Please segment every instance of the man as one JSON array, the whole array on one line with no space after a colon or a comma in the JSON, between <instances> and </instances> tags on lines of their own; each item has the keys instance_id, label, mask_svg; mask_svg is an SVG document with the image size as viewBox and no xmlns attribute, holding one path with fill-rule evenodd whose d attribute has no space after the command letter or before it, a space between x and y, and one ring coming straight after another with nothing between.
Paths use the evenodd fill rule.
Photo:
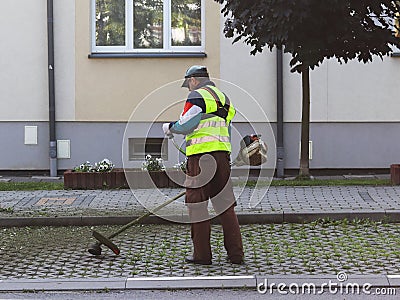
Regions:
<instances>
[{"instance_id":1,"label":"man","mask_svg":"<svg viewBox=\"0 0 400 300\"><path fill-rule=\"evenodd\" d=\"M235 109L226 95L220 91L210 79L206 66L192 66L186 72L182 87L188 88L190 92L179 121L162 124L165 134L177 133L186 135L187 178L185 182L186 190L186 197L185 201L187 206L191 223L191 236L194 248L192 256L186 257L186 261L190 263L208 265L212 263L212 256L210 243L211 225L207 208L209 198L221 222L224 236L224 245L230 262L236 264L243 264L244 258L242 240L238 220L234 210L236 203L230 178L230 154L231 150L230 137L230 123L235 114Z\"/></svg>"}]
</instances>

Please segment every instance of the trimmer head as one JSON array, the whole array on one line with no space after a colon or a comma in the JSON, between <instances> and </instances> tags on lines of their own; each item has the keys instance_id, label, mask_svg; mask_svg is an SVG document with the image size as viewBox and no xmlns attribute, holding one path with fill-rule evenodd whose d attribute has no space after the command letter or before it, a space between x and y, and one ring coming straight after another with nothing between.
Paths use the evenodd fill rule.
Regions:
<instances>
[{"instance_id":1,"label":"trimmer head","mask_svg":"<svg viewBox=\"0 0 400 300\"><path fill-rule=\"evenodd\" d=\"M114 243L104 236L98 232L94 230L92 232L93 237L97 239L100 243L97 243L87 250L92 254L95 255L99 255L101 254L101 250L100 245L103 244L113 251L116 255L119 255L120 254L120 250L119 249ZM97 244L97 248L96 246Z\"/></svg>"},{"instance_id":2,"label":"trimmer head","mask_svg":"<svg viewBox=\"0 0 400 300\"><path fill-rule=\"evenodd\" d=\"M125 225L117 231L107 237L104 236L98 232L94 230L92 232L93 237L99 241L89 247L88 252L93 255L101 255L101 250L100 246L103 244L113 251L116 255L120 255L120 250L110 239L118 235L134 225L140 222L141 220L158 211L167 205L171 203L186 194L186 191L184 191L179 194L161 204L152 210L140 216L134 220Z\"/></svg>"},{"instance_id":3,"label":"trimmer head","mask_svg":"<svg viewBox=\"0 0 400 300\"><path fill-rule=\"evenodd\" d=\"M88 252L93 255L101 255L102 250L99 243L98 242L94 244L93 244L89 247Z\"/></svg>"}]
</instances>

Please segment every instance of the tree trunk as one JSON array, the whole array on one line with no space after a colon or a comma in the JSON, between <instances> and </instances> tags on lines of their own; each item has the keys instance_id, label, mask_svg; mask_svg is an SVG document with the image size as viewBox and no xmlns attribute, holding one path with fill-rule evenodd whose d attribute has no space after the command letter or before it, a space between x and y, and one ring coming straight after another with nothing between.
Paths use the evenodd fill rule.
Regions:
<instances>
[{"instance_id":1,"label":"tree trunk","mask_svg":"<svg viewBox=\"0 0 400 300\"><path fill-rule=\"evenodd\" d=\"M309 70L308 66L303 69L302 74L302 112L301 135L301 145L300 164L299 177L305 179L310 178L309 165L309 137L310 115L310 93Z\"/></svg>"}]
</instances>

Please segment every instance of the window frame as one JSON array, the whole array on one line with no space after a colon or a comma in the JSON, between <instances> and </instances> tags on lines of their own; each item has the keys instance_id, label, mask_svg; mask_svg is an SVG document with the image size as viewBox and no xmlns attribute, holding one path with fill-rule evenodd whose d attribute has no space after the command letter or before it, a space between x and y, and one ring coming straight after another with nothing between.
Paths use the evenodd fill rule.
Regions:
<instances>
[{"instance_id":1,"label":"window frame","mask_svg":"<svg viewBox=\"0 0 400 300\"><path fill-rule=\"evenodd\" d=\"M171 0L163 0L163 48L147 48L135 49L133 44L134 4L134 0L125 0L125 46L96 46L96 0L91 0L91 49L91 53L95 54L108 53L123 55L124 54L135 54L139 55L142 54L146 55L151 54L181 54L183 53L188 54L204 53L205 49L205 0L200 0L201 10L201 46L172 46L172 29L170 25L172 11L171 10Z\"/></svg>"},{"instance_id":2,"label":"window frame","mask_svg":"<svg viewBox=\"0 0 400 300\"><path fill-rule=\"evenodd\" d=\"M166 161L168 160L168 140L164 138L150 137L133 137L128 139L128 145L129 161L143 161L147 154L157 158L161 158ZM161 150L154 152L146 151L146 148L151 146L159 148Z\"/></svg>"}]
</instances>

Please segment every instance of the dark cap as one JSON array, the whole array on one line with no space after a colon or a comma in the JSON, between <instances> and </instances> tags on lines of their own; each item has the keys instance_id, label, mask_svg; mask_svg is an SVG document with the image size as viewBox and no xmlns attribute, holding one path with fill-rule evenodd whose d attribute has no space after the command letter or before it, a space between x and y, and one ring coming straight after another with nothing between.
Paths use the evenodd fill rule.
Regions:
<instances>
[{"instance_id":1,"label":"dark cap","mask_svg":"<svg viewBox=\"0 0 400 300\"><path fill-rule=\"evenodd\" d=\"M188 87L188 78L195 77L209 77L209 75L206 67L204 66L195 65L193 66L192 66L188 69L187 70L185 74L185 79L182 85L182 87Z\"/></svg>"}]
</instances>

